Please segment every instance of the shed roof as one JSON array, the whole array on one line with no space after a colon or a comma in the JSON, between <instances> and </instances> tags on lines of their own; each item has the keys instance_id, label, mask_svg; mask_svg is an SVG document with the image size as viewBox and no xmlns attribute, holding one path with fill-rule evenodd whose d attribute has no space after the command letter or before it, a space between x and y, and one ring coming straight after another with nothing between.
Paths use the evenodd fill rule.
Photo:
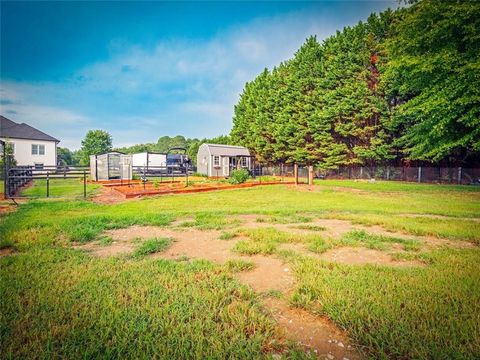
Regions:
<instances>
[{"instance_id":1,"label":"shed roof","mask_svg":"<svg viewBox=\"0 0 480 360\"><path fill-rule=\"evenodd\" d=\"M211 155L220 156L250 156L249 150L247 148L240 146L227 145L219 144L202 144L207 147Z\"/></svg>"},{"instance_id":2,"label":"shed roof","mask_svg":"<svg viewBox=\"0 0 480 360\"><path fill-rule=\"evenodd\" d=\"M39 130L34 128L27 124L23 123L17 123L11 120L4 117L5 116L0 116L0 137L9 138L26 139L35 140L52 141L59 142L59 140Z\"/></svg>"}]
</instances>

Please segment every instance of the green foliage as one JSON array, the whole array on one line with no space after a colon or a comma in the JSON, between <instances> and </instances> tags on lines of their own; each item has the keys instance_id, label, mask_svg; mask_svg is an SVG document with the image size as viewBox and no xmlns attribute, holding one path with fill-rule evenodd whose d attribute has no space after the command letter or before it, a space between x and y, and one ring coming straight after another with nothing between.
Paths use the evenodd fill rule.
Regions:
<instances>
[{"instance_id":1,"label":"green foliage","mask_svg":"<svg viewBox=\"0 0 480 360\"><path fill-rule=\"evenodd\" d=\"M232 171L232 172L229 179L229 183L234 184L239 184L244 183L249 179L250 175L247 169L236 169Z\"/></svg>"},{"instance_id":2,"label":"green foliage","mask_svg":"<svg viewBox=\"0 0 480 360\"><path fill-rule=\"evenodd\" d=\"M339 31L319 44L315 37L309 37L291 59L270 70L265 69L252 81L247 83L235 108L231 135L232 141L248 147L260 163L296 163L317 166L322 169L336 168L343 165L366 165L404 159L438 161L452 156L459 162L480 155L480 20L480 3L473 1L450 1L424 0L395 11L388 10L378 15L373 14L365 21Z\"/></svg>"},{"instance_id":3,"label":"green foliage","mask_svg":"<svg viewBox=\"0 0 480 360\"><path fill-rule=\"evenodd\" d=\"M81 143L82 145L81 152L82 160L82 164L88 165L90 160L90 155L95 155L104 153L108 152L112 150L112 140L111 136L108 132L101 130L89 130L84 138Z\"/></svg>"},{"instance_id":4,"label":"green foliage","mask_svg":"<svg viewBox=\"0 0 480 360\"><path fill-rule=\"evenodd\" d=\"M4 169L6 161L8 159L8 163L10 167L15 167L17 164L16 160L13 153L13 149L12 145L8 142L6 142L4 150L0 145L0 176L2 180L4 176ZM3 186L0 190L0 191L4 192L3 191ZM5 156L5 154L7 158L6 160Z\"/></svg>"},{"instance_id":5,"label":"green foliage","mask_svg":"<svg viewBox=\"0 0 480 360\"><path fill-rule=\"evenodd\" d=\"M73 160L72 153L68 148L58 147L57 148L57 160L59 165L73 165Z\"/></svg>"},{"instance_id":6,"label":"green foliage","mask_svg":"<svg viewBox=\"0 0 480 360\"><path fill-rule=\"evenodd\" d=\"M387 48L391 59L383 77L384 86L388 92L390 103L399 104L394 109L392 126L400 136L397 143L403 150L408 158L433 161L439 161L450 155L460 160L480 154L480 5L479 1L449 1L423 0L398 12L398 19L393 29L393 34L387 42Z\"/></svg>"}]
</instances>

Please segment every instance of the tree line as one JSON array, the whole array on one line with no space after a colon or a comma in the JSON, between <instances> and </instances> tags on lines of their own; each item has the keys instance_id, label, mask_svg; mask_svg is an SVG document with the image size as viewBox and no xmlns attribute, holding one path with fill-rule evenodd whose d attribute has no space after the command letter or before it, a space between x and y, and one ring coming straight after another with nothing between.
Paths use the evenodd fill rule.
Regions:
<instances>
[{"instance_id":1,"label":"tree line","mask_svg":"<svg viewBox=\"0 0 480 360\"><path fill-rule=\"evenodd\" d=\"M126 154L130 154L142 152L152 152L167 153L171 148L178 147L185 148L188 156L195 165L199 146L204 143L228 144L230 140L228 136L222 135L217 137L200 139L194 138L189 138L179 135L173 137L167 136L160 137L156 143L151 143L137 144L126 147L113 147L111 134L103 130L89 130L82 141L82 145L81 149L75 151L71 151L67 148L58 147L57 151L59 159L62 164L78 166L84 166L89 165L90 155L101 154L112 151L118 151Z\"/></svg>"},{"instance_id":2,"label":"tree line","mask_svg":"<svg viewBox=\"0 0 480 360\"><path fill-rule=\"evenodd\" d=\"M235 108L231 141L249 148L261 163L299 163L328 169L348 165L388 164L415 161L434 163L444 162L461 164L479 162L480 148L480 2L460 1L422 0L409 6L372 15L365 21L337 32L320 43L315 36L308 38L293 57L270 70L266 69L246 85Z\"/></svg>"}]
</instances>

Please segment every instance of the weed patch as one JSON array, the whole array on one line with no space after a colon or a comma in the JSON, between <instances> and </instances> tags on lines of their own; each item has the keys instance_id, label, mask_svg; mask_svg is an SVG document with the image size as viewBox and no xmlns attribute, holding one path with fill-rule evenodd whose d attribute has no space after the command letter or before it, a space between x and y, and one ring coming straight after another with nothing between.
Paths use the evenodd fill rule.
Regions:
<instances>
[{"instance_id":1,"label":"weed patch","mask_svg":"<svg viewBox=\"0 0 480 360\"><path fill-rule=\"evenodd\" d=\"M292 226L292 228L301 229L299 230L317 231L324 231L327 229L323 226L313 225L307 224L304 224L300 225Z\"/></svg>"},{"instance_id":2,"label":"weed patch","mask_svg":"<svg viewBox=\"0 0 480 360\"><path fill-rule=\"evenodd\" d=\"M416 240L412 239L406 239L381 235L367 233L366 231L362 230L354 230L345 234L340 240L336 242L338 245L347 246L364 246L371 249L380 250L384 250L388 249L390 245L395 243L402 244L405 250L409 250L416 251L420 250L420 242Z\"/></svg>"},{"instance_id":3,"label":"weed patch","mask_svg":"<svg viewBox=\"0 0 480 360\"><path fill-rule=\"evenodd\" d=\"M232 260L228 260L224 265L227 271L232 272L238 272L251 270L256 266L253 262L245 260L239 259L234 259Z\"/></svg>"},{"instance_id":4,"label":"weed patch","mask_svg":"<svg viewBox=\"0 0 480 360\"><path fill-rule=\"evenodd\" d=\"M147 256L147 255L164 251L172 244L173 240L169 238L152 238L154 239L149 239L142 241L138 247L134 251L132 255L133 258L141 258Z\"/></svg>"}]
</instances>

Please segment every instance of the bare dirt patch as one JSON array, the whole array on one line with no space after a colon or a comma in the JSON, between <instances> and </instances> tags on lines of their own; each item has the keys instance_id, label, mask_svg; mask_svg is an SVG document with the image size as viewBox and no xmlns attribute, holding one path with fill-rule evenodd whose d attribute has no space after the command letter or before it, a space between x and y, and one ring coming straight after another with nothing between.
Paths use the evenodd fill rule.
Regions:
<instances>
[{"instance_id":1,"label":"bare dirt patch","mask_svg":"<svg viewBox=\"0 0 480 360\"><path fill-rule=\"evenodd\" d=\"M263 301L267 308L271 309L273 315L285 333L287 338L295 341L300 345L315 352L318 358L352 359L352 360L361 358L358 352L351 346L349 341L343 332L339 329L326 317L314 315L302 309L296 308L289 306L282 300L273 298L268 298Z\"/></svg>"},{"instance_id":2,"label":"bare dirt patch","mask_svg":"<svg viewBox=\"0 0 480 360\"><path fill-rule=\"evenodd\" d=\"M100 245L97 243L91 243L80 245L73 246L74 248L84 250L94 256L101 257L109 257L113 256L124 255L132 253L135 248L134 243L124 242L116 242L112 242L112 243L108 245Z\"/></svg>"},{"instance_id":3,"label":"bare dirt patch","mask_svg":"<svg viewBox=\"0 0 480 360\"><path fill-rule=\"evenodd\" d=\"M266 292L271 290L285 292L291 289L294 285L295 282L291 267L282 261L276 258L257 255L249 257L245 256L241 258L251 261L255 264L255 268L247 272L241 272L236 275L241 282L248 285L257 292Z\"/></svg>"},{"instance_id":4,"label":"bare dirt patch","mask_svg":"<svg viewBox=\"0 0 480 360\"><path fill-rule=\"evenodd\" d=\"M0 249L0 258L3 257L11 255L15 252L14 248L11 247L8 247Z\"/></svg>"},{"instance_id":5,"label":"bare dirt patch","mask_svg":"<svg viewBox=\"0 0 480 360\"><path fill-rule=\"evenodd\" d=\"M316 234L328 238L340 239L344 235L349 232L355 230L362 230L372 234L407 239L418 240L420 243L428 248L446 246L457 248L472 248L476 246L469 241L452 240L444 239L431 236L416 236L407 234L400 232L394 232L386 230L383 227L376 225L369 226L360 224L355 224L347 220L331 219L316 218L311 221L306 223L282 224L268 222L268 217L263 216L266 222L257 222L258 215L238 215L232 217L240 219L242 223L241 227L247 229L270 227L274 227L279 230L294 234L304 235L307 234ZM305 228L301 229L296 227L305 224L324 227L325 231L320 231L310 230Z\"/></svg>"},{"instance_id":6,"label":"bare dirt patch","mask_svg":"<svg viewBox=\"0 0 480 360\"><path fill-rule=\"evenodd\" d=\"M7 214L16 210L17 206L16 206L12 204L8 204L6 205L0 205L0 216L6 214Z\"/></svg>"},{"instance_id":7,"label":"bare dirt patch","mask_svg":"<svg viewBox=\"0 0 480 360\"><path fill-rule=\"evenodd\" d=\"M99 189L99 193L92 197L92 201L99 204L115 204L123 202L128 200L122 194L113 189L109 187L103 186L102 185Z\"/></svg>"},{"instance_id":8,"label":"bare dirt patch","mask_svg":"<svg viewBox=\"0 0 480 360\"><path fill-rule=\"evenodd\" d=\"M82 246L96 256L107 256L128 253L134 250L133 238L169 237L175 240L170 248L163 252L149 255L153 258L178 259L182 257L206 259L220 264L233 259L244 259L252 262L256 265L252 270L240 272L235 274L239 281L249 286L256 292L262 292L275 291L286 294L292 290L295 284L295 280L291 266L276 257L259 255L251 256L241 256L230 251L234 245L241 237L226 241L218 239L222 231L212 230L200 230L192 228L180 229L164 228L152 226L133 226L129 228L110 230L104 234L112 238L113 242L107 246L101 246L93 243ZM264 305L270 309L288 338L297 342L307 349L315 351L320 356L346 357L350 359L356 359L360 356L348 343L347 337L326 318L313 315L304 310L289 307L285 300L267 298ZM242 216L242 220L256 221L257 216Z\"/></svg>"}]
</instances>

